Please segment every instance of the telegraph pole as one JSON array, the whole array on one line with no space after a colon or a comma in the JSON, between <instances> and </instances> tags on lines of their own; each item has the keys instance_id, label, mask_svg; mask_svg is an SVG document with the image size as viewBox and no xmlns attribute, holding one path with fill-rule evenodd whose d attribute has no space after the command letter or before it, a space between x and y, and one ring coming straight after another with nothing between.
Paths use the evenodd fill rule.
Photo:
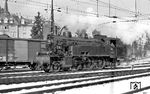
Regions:
<instances>
[{"instance_id":1,"label":"telegraph pole","mask_svg":"<svg viewBox=\"0 0 150 94\"><path fill-rule=\"evenodd\" d=\"M99 12L98 14L99 11L98 10L99 6L98 8L98 2L100 1L97 0L97 17L99 17Z\"/></svg>"},{"instance_id":2,"label":"telegraph pole","mask_svg":"<svg viewBox=\"0 0 150 94\"><path fill-rule=\"evenodd\" d=\"M110 16L110 0L109 1L109 18Z\"/></svg>"},{"instance_id":3,"label":"telegraph pole","mask_svg":"<svg viewBox=\"0 0 150 94\"><path fill-rule=\"evenodd\" d=\"M66 6L66 14L68 14L68 6Z\"/></svg>"},{"instance_id":4,"label":"telegraph pole","mask_svg":"<svg viewBox=\"0 0 150 94\"><path fill-rule=\"evenodd\" d=\"M137 14L137 1L135 0L135 17L139 16Z\"/></svg>"},{"instance_id":5,"label":"telegraph pole","mask_svg":"<svg viewBox=\"0 0 150 94\"><path fill-rule=\"evenodd\" d=\"M53 4L53 0L51 0L51 31L50 31L53 36L54 33L54 13Z\"/></svg>"}]
</instances>

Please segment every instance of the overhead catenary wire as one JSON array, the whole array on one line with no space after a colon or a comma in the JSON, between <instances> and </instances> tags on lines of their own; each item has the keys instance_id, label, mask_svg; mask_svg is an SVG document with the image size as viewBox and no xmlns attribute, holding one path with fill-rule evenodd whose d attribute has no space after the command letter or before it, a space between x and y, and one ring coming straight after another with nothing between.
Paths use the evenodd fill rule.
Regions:
<instances>
[{"instance_id":1,"label":"overhead catenary wire","mask_svg":"<svg viewBox=\"0 0 150 94\"><path fill-rule=\"evenodd\" d=\"M112 4L110 4L110 8L118 10L124 12L135 14L135 11L133 11L123 8L117 6ZM70 0L73 1L78 2L84 4L95 5L97 4L93 3L83 1L75 0ZM102 5L99 4L99 6L103 7L109 7L109 3L108 3L98 0L99 3L104 4ZM91 0L91 2L96 2L96 0ZM104 5L105 5L106 6L104 6Z\"/></svg>"},{"instance_id":2,"label":"overhead catenary wire","mask_svg":"<svg viewBox=\"0 0 150 94\"><path fill-rule=\"evenodd\" d=\"M131 13L135 14L137 12L129 10L121 7L119 7L110 3L110 8L116 9L122 11ZM102 1L98 0L99 2L105 4L105 5L109 5L109 3ZM94 0L90 0L92 1Z\"/></svg>"},{"instance_id":3,"label":"overhead catenary wire","mask_svg":"<svg viewBox=\"0 0 150 94\"><path fill-rule=\"evenodd\" d=\"M22 1L14 0L9 0L9 2L17 4L20 4L24 6L30 7L31 4L31 7L38 6L38 7L46 9L47 11L52 8L48 7L52 5L45 3L35 2L32 0L28 0L29 2L26 2L26 3ZM57 8L60 8L63 12L63 10L68 12L66 13L69 14L70 10L72 13L72 11L81 13L82 14L91 14L96 15L96 13L93 13L81 10L72 8L69 8L68 5L66 9L66 7L60 7L56 5L53 6L55 6L54 10L57 11ZM37 3L41 4L42 5L38 5L34 3ZM28 3L30 2L34 2L32 3ZM37 7L37 9L38 9L38 8ZM48 8L50 9L47 9Z\"/></svg>"},{"instance_id":4,"label":"overhead catenary wire","mask_svg":"<svg viewBox=\"0 0 150 94\"><path fill-rule=\"evenodd\" d=\"M31 2L31 3L28 3L29 5L40 6L46 8L48 6L50 7L51 6L51 4L43 3L42 2L34 1L34 0L27 0L28 2ZM128 12L129 13L135 14L135 12L134 11L127 10L128 9L120 8L120 7L110 4L110 8L115 9L115 10L118 10L123 12ZM90 3L91 2L79 1L79 0L71 0L76 2L78 2L83 4L96 5L95 3ZM101 7L108 7L109 3L104 2L99 0L97 1L105 5L101 5L100 4L98 6L101 6ZM26 4L24 2L21 1L18 1L18 0L9 0L10 2L14 2L14 3ZM55 7L58 7L57 5L54 5ZM80 13L81 11L79 11ZM77 10L76 11L77 12ZM31 4L32 3L32 4ZM37 4L38 4L38 5ZM75 9L74 9L75 10Z\"/></svg>"},{"instance_id":5,"label":"overhead catenary wire","mask_svg":"<svg viewBox=\"0 0 150 94\"><path fill-rule=\"evenodd\" d=\"M46 7L46 5L39 5L32 3L26 2L15 0L16 1L12 0L7 1L9 2L17 4L20 4L26 6L32 5L31 6L31 7L35 6Z\"/></svg>"},{"instance_id":6,"label":"overhead catenary wire","mask_svg":"<svg viewBox=\"0 0 150 94\"><path fill-rule=\"evenodd\" d=\"M46 9L49 10L47 8L51 9L50 8L51 4L39 2L39 1L30 0L26 0L29 2L24 2L20 0L8 0L9 2L17 4L29 7L31 6L32 7L37 6L44 9L45 11ZM54 11L55 10L56 12L57 8L61 8L61 12L66 11L64 13L70 14L72 12L77 12L83 14L90 14L97 15L97 13L88 12L83 10L77 9L72 8L67 6L67 8L65 7L61 7L57 5L54 5L55 7ZM121 9L121 8L117 6L115 7L114 5L110 4L110 6L112 9L115 9L115 12L117 10L129 13L136 14L134 13L136 12L132 11L125 9ZM76 1L76 2L84 4L93 5L94 5L95 7L96 3L91 3L94 1L92 0L92 2L88 2L76 0L72 0L72 1ZM100 4L99 2L98 6L103 7L108 7L108 4L110 3L107 3L99 0L98 1L102 3ZM146 16L150 14L148 14L143 14L143 16ZM33 3L28 3L31 2ZM40 8L35 8L38 9Z\"/></svg>"}]
</instances>

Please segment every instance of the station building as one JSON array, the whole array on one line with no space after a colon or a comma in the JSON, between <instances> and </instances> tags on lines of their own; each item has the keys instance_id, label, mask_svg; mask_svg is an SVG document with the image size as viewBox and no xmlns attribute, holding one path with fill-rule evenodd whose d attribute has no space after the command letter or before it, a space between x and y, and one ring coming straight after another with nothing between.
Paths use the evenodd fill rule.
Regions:
<instances>
[{"instance_id":1,"label":"station building","mask_svg":"<svg viewBox=\"0 0 150 94\"><path fill-rule=\"evenodd\" d=\"M33 24L33 20L25 18L24 17L13 14L10 13L8 9L8 0L5 0L4 8L1 8L0 6L0 35L3 34L5 34L13 38L31 38L31 31Z\"/></svg>"}]
</instances>

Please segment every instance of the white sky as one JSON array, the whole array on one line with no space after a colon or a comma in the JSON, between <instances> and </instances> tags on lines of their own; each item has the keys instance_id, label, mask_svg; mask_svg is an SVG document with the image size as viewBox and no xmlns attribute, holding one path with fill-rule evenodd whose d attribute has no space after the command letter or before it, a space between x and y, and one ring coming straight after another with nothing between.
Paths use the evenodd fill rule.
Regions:
<instances>
[{"instance_id":1,"label":"white sky","mask_svg":"<svg viewBox=\"0 0 150 94\"><path fill-rule=\"evenodd\" d=\"M37 11L40 11L45 18L46 16L50 17L50 9L47 13L45 10L47 8L47 4L50 4L51 0L10 0L8 1L9 7L9 11L12 13L17 13L25 16L32 17L36 15L37 15ZM88 7L89 8L93 8L93 12L96 13L96 0L54 0L55 9L57 7L62 7L64 8L61 13L55 12L56 20L58 15L58 18L63 13L67 13L66 8L68 5L68 13L75 13L75 11L70 10L70 8L73 9L81 10L82 11L86 11ZM111 4L133 11L134 11L134 1L136 0L110 0ZM150 0L137 0L137 7L139 12L143 14L150 14ZM108 9L109 10L108 6L105 5L100 2L99 3L99 14L102 15L108 15L109 13ZM112 9L111 10L111 15L124 16L132 16L134 15L127 12L122 12L118 10ZM0 0L0 6L3 7L4 7L4 1L6 0ZM99 0L107 3L110 1L108 0ZM76 12L76 13L84 15L83 14L85 13ZM47 3L46 4L41 4L35 2ZM80 2L85 2L92 3L92 4L83 3ZM79 2L75 2L77 1L81 1Z\"/></svg>"}]
</instances>

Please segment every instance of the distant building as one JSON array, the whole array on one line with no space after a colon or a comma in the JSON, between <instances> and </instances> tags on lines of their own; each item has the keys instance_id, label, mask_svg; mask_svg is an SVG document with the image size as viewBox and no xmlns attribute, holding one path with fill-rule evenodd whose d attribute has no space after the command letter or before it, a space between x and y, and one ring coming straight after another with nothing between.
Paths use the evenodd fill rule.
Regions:
<instances>
[{"instance_id":1,"label":"distant building","mask_svg":"<svg viewBox=\"0 0 150 94\"><path fill-rule=\"evenodd\" d=\"M34 22L30 19L27 19L21 16L16 15L14 14L10 14L10 12L8 10L8 5L7 1L9 0L5 0L5 3L4 8L1 8L0 6L0 35L2 34L6 34L11 37L14 38L31 38L30 33L31 35L31 30L33 25L32 22Z\"/></svg>"}]
</instances>

